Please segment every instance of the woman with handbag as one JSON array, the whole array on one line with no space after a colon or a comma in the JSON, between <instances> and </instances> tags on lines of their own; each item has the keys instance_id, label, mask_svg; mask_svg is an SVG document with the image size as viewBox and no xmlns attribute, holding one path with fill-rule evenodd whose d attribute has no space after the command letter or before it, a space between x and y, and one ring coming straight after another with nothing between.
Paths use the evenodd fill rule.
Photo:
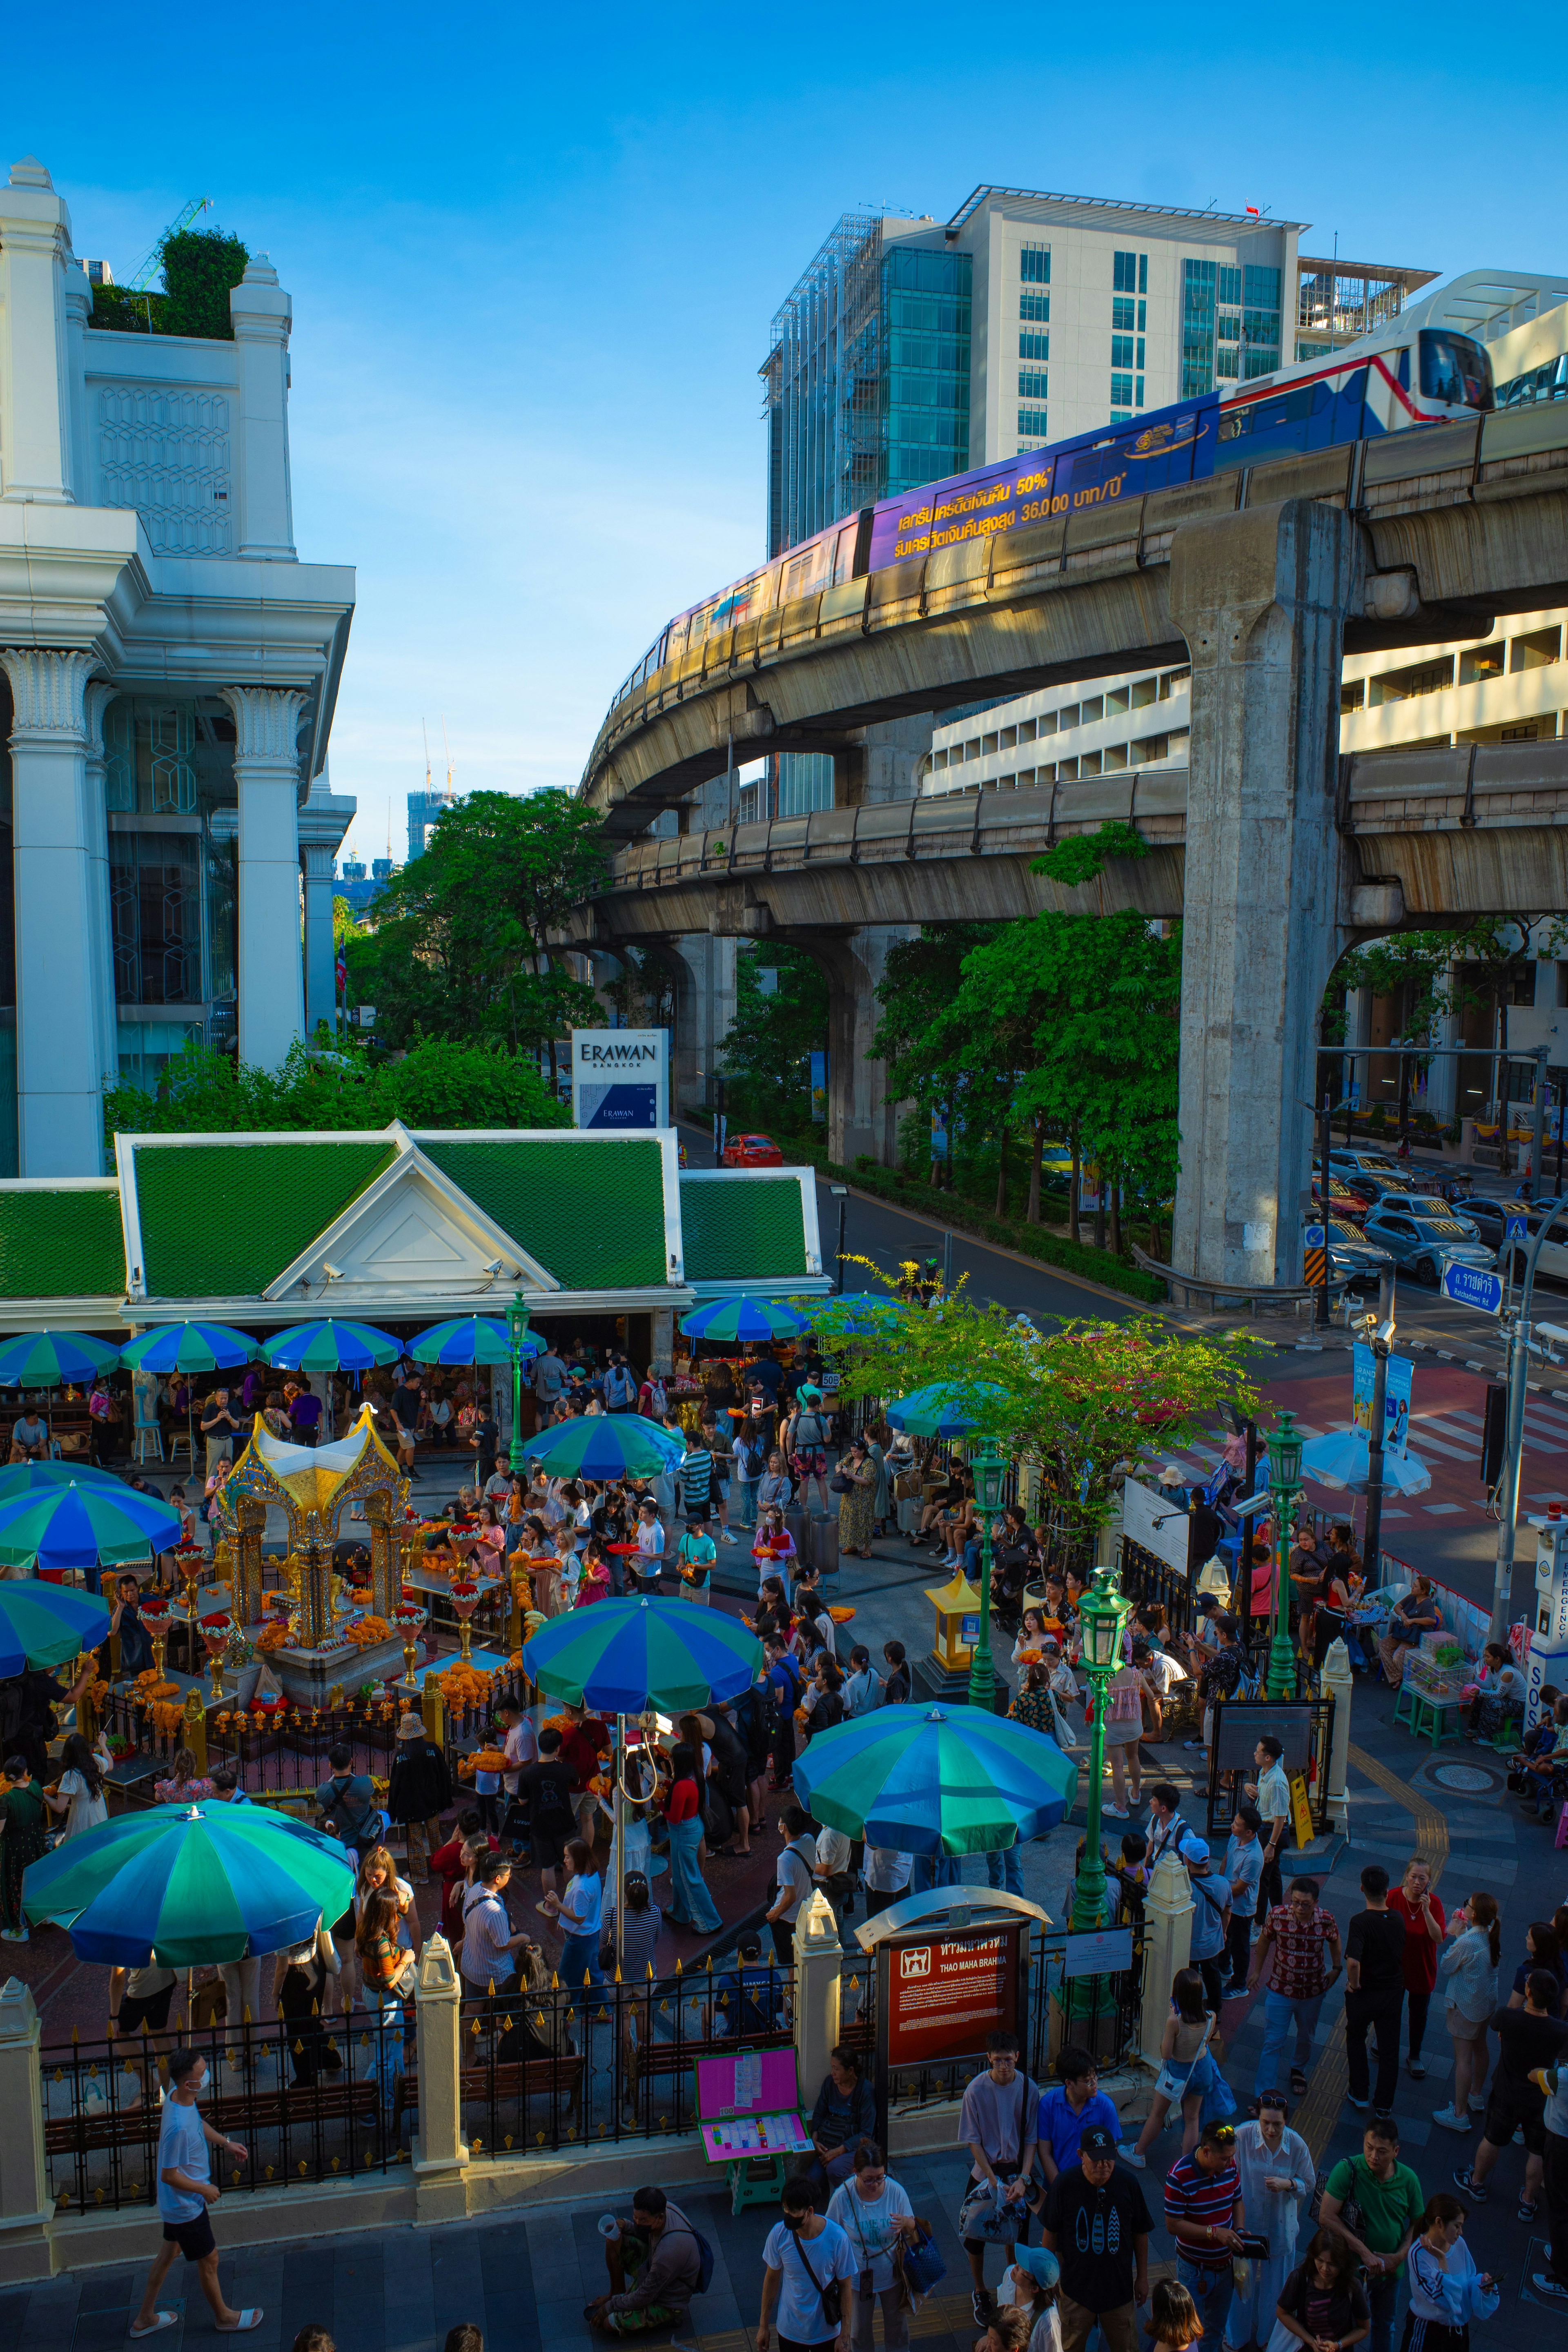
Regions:
<instances>
[{"instance_id":1,"label":"woman with handbag","mask_svg":"<svg viewBox=\"0 0 1568 2352\"><path fill-rule=\"evenodd\" d=\"M856 1438L839 1462L829 1483L838 1498L838 1529L840 1556L870 1559L878 1473L864 1438Z\"/></svg>"},{"instance_id":2,"label":"woman with handbag","mask_svg":"<svg viewBox=\"0 0 1568 2352\"><path fill-rule=\"evenodd\" d=\"M853 2152L851 2175L832 2194L826 2217L844 2230L858 2264L854 2294L854 2352L873 2352L875 2312L879 2300L882 2309L884 2343L888 2352L902 2352L909 2344L911 2299L892 2258L900 2238L912 2239L919 2231L908 2194L888 2173L883 2152L875 2141L863 2138Z\"/></svg>"},{"instance_id":3,"label":"woman with handbag","mask_svg":"<svg viewBox=\"0 0 1568 2352\"><path fill-rule=\"evenodd\" d=\"M416 1972L414 1955L400 1942L397 1895L379 1889L362 1896L355 1935L355 1951L373 2031L371 2069L380 2088L384 2106L390 2110L395 2079L402 2065L403 2000L413 1992Z\"/></svg>"},{"instance_id":4,"label":"woman with handbag","mask_svg":"<svg viewBox=\"0 0 1568 2352\"><path fill-rule=\"evenodd\" d=\"M1135 1810L1140 1802L1141 1769L1140 1743L1145 1731L1145 1710L1150 1697L1141 1674L1124 1660L1106 1686L1105 1745L1112 1780L1112 1802L1101 1807L1104 1817L1121 1820L1130 1819L1129 1803Z\"/></svg>"},{"instance_id":5,"label":"woman with handbag","mask_svg":"<svg viewBox=\"0 0 1568 2352\"><path fill-rule=\"evenodd\" d=\"M341 1975L341 1963L331 1936L320 1921L313 1935L296 1946L277 1953L275 1971L275 2000L278 2012L290 2029L289 2039L295 2081L304 2085L315 2083L319 2074L341 2071L341 2053L327 2044L324 2025L331 1985Z\"/></svg>"}]
</instances>

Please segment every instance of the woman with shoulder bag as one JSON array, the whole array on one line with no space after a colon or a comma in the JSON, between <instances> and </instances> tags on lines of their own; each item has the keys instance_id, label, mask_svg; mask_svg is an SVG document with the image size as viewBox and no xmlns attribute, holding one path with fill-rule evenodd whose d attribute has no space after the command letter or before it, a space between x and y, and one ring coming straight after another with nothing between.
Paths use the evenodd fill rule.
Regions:
<instances>
[{"instance_id":1,"label":"woman with shoulder bag","mask_svg":"<svg viewBox=\"0 0 1568 2352\"><path fill-rule=\"evenodd\" d=\"M340 2052L327 2044L325 2024L331 1987L341 1976L341 1964L335 1945L323 1923L319 1922L315 1933L297 1946L278 1952L275 1972L275 2002L279 2014L290 2027L289 2042L295 2081L302 2084L313 2084L320 2073L337 2073L342 2064Z\"/></svg>"},{"instance_id":2,"label":"woman with shoulder bag","mask_svg":"<svg viewBox=\"0 0 1568 2352\"><path fill-rule=\"evenodd\" d=\"M397 1897L395 1893L377 1890L362 1895L355 1935L355 1949L367 2008L371 2012L373 2033L371 2069L379 2085L384 2106L390 2109L395 2081L402 2063L403 2000L413 1991L416 1969L413 1954L400 1941Z\"/></svg>"},{"instance_id":3,"label":"woman with shoulder bag","mask_svg":"<svg viewBox=\"0 0 1568 2352\"><path fill-rule=\"evenodd\" d=\"M831 1483L838 1496L839 1549L841 1557L871 1558L871 1543L878 1472L864 1438L856 1438L841 1458Z\"/></svg>"},{"instance_id":4,"label":"woman with shoulder bag","mask_svg":"<svg viewBox=\"0 0 1568 2352\"><path fill-rule=\"evenodd\" d=\"M828 1430L819 1390L804 1382L797 1392L797 1403L784 1429L784 1447L797 1482L799 1499L804 1507L807 1502L809 1486L816 1480L823 1517L827 1517L830 1508L826 1486Z\"/></svg>"},{"instance_id":5,"label":"woman with shoulder bag","mask_svg":"<svg viewBox=\"0 0 1568 2352\"><path fill-rule=\"evenodd\" d=\"M845 2231L858 2267L854 2294L854 2352L872 2352L876 2305L880 2301L886 2352L901 2352L909 2344L912 2299L893 2258L900 2240L911 2240L920 2232L907 2192L887 2171L883 2152L874 2141L862 2139L853 2153L851 2177L837 2187L828 2202L826 2218Z\"/></svg>"}]
</instances>

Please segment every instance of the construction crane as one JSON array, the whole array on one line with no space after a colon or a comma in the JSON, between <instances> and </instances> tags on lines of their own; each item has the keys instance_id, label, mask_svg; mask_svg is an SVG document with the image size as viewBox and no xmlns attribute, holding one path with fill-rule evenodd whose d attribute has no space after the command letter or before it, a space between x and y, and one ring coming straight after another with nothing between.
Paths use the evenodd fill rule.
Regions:
<instances>
[{"instance_id":1,"label":"construction crane","mask_svg":"<svg viewBox=\"0 0 1568 2352\"><path fill-rule=\"evenodd\" d=\"M166 239L184 231L199 214L211 207L213 200L208 196L201 196L189 201L154 243L139 265L134 274L124 282L128 291L142 292L149 290L161 265L163 248Z\"/></svg>"}]
</instances>

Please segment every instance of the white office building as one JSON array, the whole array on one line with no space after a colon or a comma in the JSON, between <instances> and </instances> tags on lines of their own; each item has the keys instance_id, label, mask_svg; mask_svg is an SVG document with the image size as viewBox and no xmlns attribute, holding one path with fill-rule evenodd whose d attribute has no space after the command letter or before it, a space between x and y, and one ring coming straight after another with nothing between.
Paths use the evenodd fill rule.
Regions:
<instances>
[{"instance_id":1,"label":"white office building","mask_svg":"<svg viewBox=\"0 0 1568 2352\"><path fill-rule=\"evenodd\" d=\"M94 324L95 283L72 250L69 212L41 163L26 158L0 189L0 739L6 740L10 775L0 823L0 1174L94 1176L103 1171L102 1087L123 1066L148 1082L189 1035L233 1043L247 1061L275 1066L309 1022L332 1017L332 866L355 803L330 793L327 747L354 600L353 571L298 560L288 463L290 300L265 256L253 256L229 298L232 337L153 332Z\"/></svg>"}]
</instances>

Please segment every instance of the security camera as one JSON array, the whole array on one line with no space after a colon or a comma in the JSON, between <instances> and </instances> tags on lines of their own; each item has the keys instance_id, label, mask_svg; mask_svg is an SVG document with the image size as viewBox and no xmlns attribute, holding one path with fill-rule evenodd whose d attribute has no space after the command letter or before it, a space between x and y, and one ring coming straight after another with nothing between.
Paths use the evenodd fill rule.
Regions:
<instances>
[{"instance_id":1,"label":"security camera","mask_svg":"<svg viewBox=\"0 0 1568 2352\"><path fill-rule=\"evenodd\" d=\"M322 1260L322 1271L329 1281L339 1281L344 1279L343 1272L331 1261Z\"/></svg>"},{"instance_id":2,"label":"security camera","mask_svg":"<svg viewBox=\"0 0 1568 2352\"><path fill-rule=\"evenodd\" d=\"M486 1264L482 1269L483 1273L492 1280L501 1273L505 1262L499 1258Z\"/></svg>"}]
</instances>

